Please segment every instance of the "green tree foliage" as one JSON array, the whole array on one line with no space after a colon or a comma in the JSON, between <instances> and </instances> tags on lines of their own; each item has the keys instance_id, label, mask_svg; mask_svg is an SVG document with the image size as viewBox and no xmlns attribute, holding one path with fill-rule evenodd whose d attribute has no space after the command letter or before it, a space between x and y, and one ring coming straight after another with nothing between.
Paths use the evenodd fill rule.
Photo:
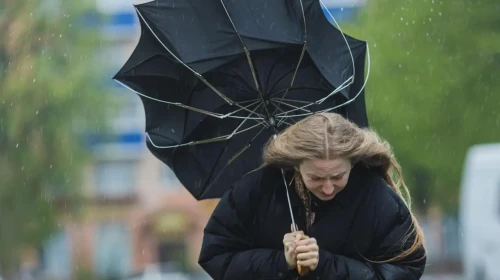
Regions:
<instances>
[{"instance_id":1,"label":"green tree foliage","mask_svg":"<svg viewBox=\"0 0 500 280\"><path fill-rule=\"evenodd\" d=\"M367 102L371 125L390 141L404 168L405 176L411 185L415 203L421 207L430 202L438 204L451 211L457 207L462 168L467 149L474 144L500 141L500 81L499 77L500 53L500 2L493 0L474 1L470 0L445 1L441 0L370 0L359 16L359 22L343 30L355 37L368 41L371 53L371 70L367 93Z\"/></svg>"},{"instance_id":2,"label":"green tree foliage","mask_svg":"<svg viewBox=\"0 0 500 280\"><path fill-rule=\"evenodd\" d=\"M31 1L3 0L0 9L0 249L0 274L11 273L18 261L20 249L24 246L39 246L57 227L57 216L63 211L69 211L54 204L54 194L78 197L82 168L88 158L80 133L86 129L102 127L103 107L105 94L99 84L102 79L101 67L94 59L96 50L101 46L97 31L83 26L81 15L87 8L84 1Z\"/></svg>"}]
</instances>

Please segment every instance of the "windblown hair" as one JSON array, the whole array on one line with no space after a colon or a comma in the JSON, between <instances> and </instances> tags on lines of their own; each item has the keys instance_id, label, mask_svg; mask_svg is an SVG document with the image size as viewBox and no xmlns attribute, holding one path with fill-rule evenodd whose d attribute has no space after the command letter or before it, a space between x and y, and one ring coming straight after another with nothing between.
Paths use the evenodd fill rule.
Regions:
<instances>
[{"instance_id":1,"label":"windblown hair","mask_svg":"<svg viewBox=\"0 0 500 280\"><path fill-rule=\"evenodd\" d=\"M298 167L303 160L346 158L350 159L353 164L361 163L377 173L388 183L403 200L411 210L411 200L409 191L403 179L401 168L394 155L388 142L380 138L376 132L367 128L361 128L336 113L322 113L310 116L289 127L275 138L269 141L264 150L263 157L264 165L273 165L285 168ZM421 249L424 241L423 233L413 213L410 212L413 224L412 230L403 241L403 245L412 235L414 239L410 248L403 250L396 256L380 262L390 262L402 260ZM304 184L299 182L296 175L296 184Z\"/></svg>"}]
</instances>

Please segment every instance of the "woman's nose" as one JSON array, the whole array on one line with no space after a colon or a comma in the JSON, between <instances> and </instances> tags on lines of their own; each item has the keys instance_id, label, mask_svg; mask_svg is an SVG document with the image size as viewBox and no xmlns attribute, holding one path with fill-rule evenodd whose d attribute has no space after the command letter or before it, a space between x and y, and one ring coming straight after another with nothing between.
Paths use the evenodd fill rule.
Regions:
<instances>
[{"instance_id":1,"label":"woman's nose","mask_svg":"<svg viewBox=\"0 0 500 280\"><path fill-rule=\"evenodd\" d=\"M323 192L327 195L332 195L335 190L335 188L333 182L329 181L327 181L323 187Z\"/></svg>"}]
</instances>

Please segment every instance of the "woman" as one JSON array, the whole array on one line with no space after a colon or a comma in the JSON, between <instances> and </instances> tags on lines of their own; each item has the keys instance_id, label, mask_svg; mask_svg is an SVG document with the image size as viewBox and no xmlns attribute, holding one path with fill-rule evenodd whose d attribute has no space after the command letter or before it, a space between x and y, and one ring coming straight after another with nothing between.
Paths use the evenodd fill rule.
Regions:
<instances>
[{"instance_id":1,"label":"woman","mask_svg":"<svg viewBox=\"0 0 500 280\"><path fill-rule=\"evenodd\" d=\"M199 263L215 280L276 279L294 279L298 278L297 265L310 271L302 279L419 279L423 273L426 260L422 231L402 195L401 189L409 196L398 164L388 143L380 139L374 131L359 128L336 113L312 115L290 127L268 143L264 150L263 167L246 175L223 196L213 213L205 229ZM288 201L281 170L285 171L293 213L300 232L291 232Z\"/></svg>"}]
</instances>

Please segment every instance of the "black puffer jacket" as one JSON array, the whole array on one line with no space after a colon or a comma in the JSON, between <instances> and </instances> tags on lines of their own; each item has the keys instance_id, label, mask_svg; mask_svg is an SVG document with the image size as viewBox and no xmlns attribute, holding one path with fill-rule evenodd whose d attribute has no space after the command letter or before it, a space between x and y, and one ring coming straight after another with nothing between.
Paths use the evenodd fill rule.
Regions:
<instances>
[{"instance_id":1,"label":"black puffer jacket","mask_svg":"<svg viewBox=\"0 0 500 280\"><path fill-rule=\"evenodd\" d=\"M423 273L426 261L424 248L400 262L379 264L365 260L390 257L400 252L402 242L413 225L407 207L390 186L378 175L362 166L356 165L352 170L347 186L333 200L323 204L315 209L315 221L307 235L316 238L320 250L318 267L307 276L299 279L366 279L419 279ZM265 167L247 175L223 196L211 217L205 229L199 263L211 277L217 280L276 279L296 279L297 275L296 270L288 271L283 250L283 237L290 229L291 223L284 184L280 169L272 167ZM299 198L291 187L290 192L293 210L300 229L305 229L305 211ZM408 238L405 244L405 249L412 244L413 238Z\"/></svg>"}]
</instances>

